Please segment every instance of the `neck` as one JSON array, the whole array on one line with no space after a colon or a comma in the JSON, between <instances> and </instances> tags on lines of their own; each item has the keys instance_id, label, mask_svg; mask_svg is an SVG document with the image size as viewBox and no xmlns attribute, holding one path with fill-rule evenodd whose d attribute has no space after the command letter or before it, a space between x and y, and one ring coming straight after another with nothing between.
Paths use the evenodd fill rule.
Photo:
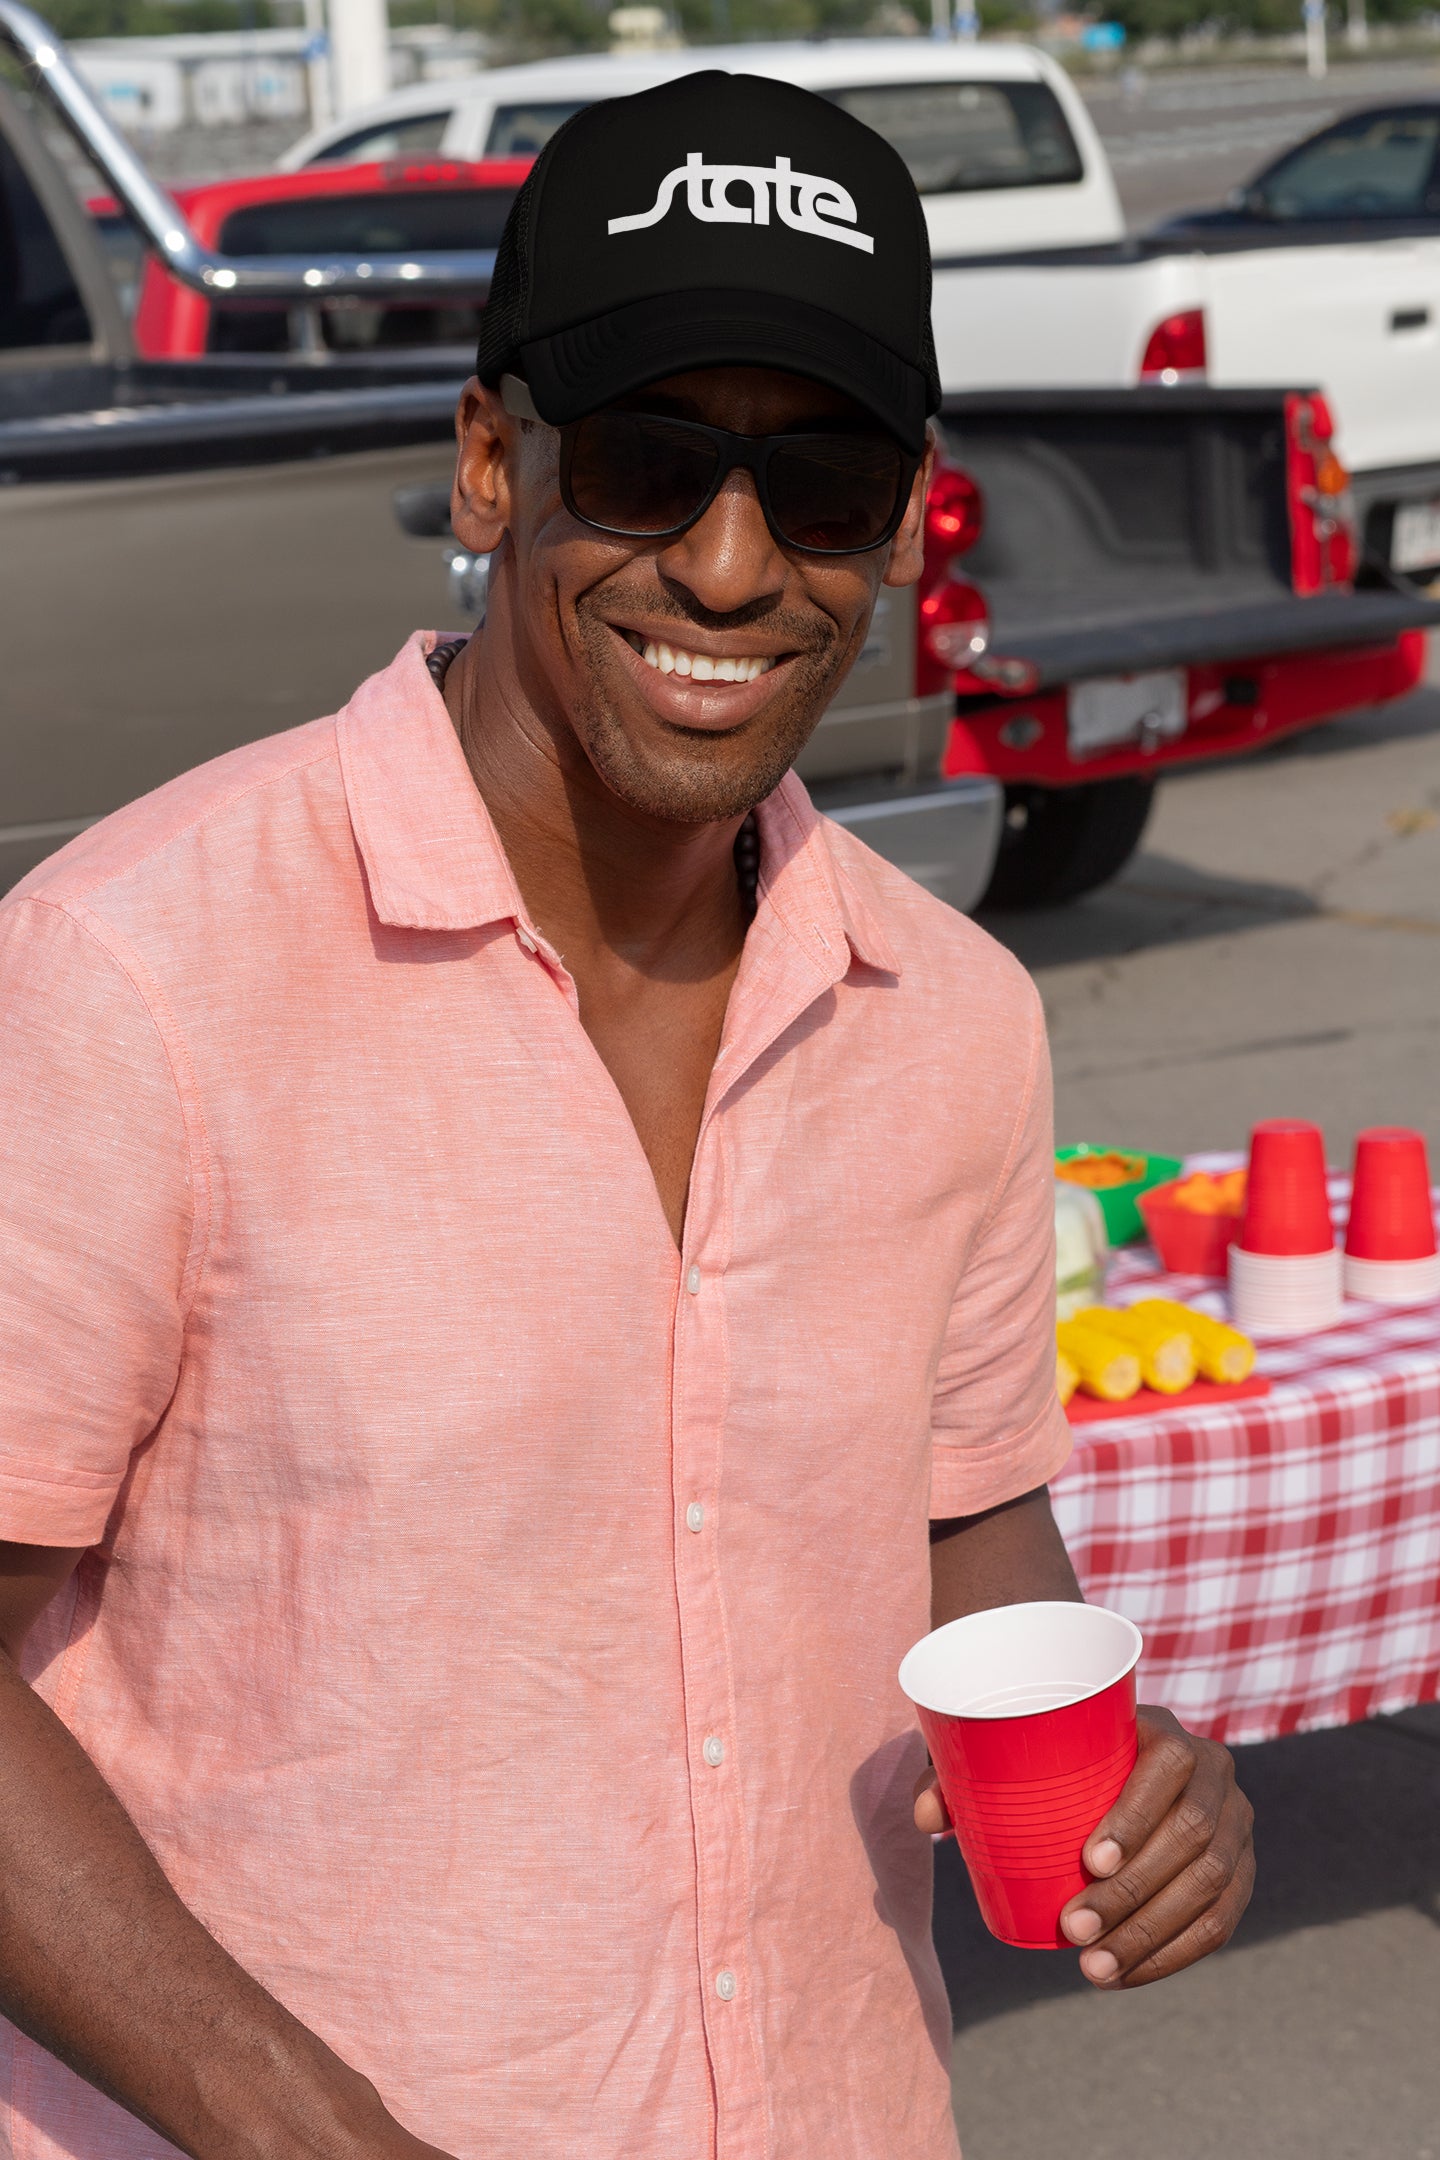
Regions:
<instances>
[{"instance_id":1,"label":"neck","mask_svg":"<svg viewBox=\"0 0 1440 2160\"><path fill-rule=\"evenodd\" d=\"M702 966L738 953L745 927L733 853L742 818L690 827L652 816L623 801L605 785L565 726L548 725L519 691L516 675L489 636L478 633L457 656L445 679L444 694L475 782L487 806L534 924L570 965L609 955L643 974L662 973L686 951Z\"/></svg>"}]
</instances>

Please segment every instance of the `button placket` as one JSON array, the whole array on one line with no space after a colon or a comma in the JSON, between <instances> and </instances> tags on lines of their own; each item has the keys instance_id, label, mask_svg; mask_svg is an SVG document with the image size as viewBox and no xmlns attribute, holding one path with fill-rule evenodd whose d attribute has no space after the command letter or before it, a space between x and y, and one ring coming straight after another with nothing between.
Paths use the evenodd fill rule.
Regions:
<instances>
[{"instance_id":1,"label":"button placket","mask_svg":"<svg viewBox=\"0 0 1440 2160\"><path fill-rule=\"evenodd\" d=\"M697 1880L697 1942L701 1971L712 1975L700 1998L716 2098L717 2160L764 2160L768 2146L768 2114L749 1977L749 1876L740 1779L732 1774L733 1691L718 1539L712 1531L710 1506L692 1495L719 1490L728 1392L725 1269L729 1258L721 1116L713 1107L702 1122L692 1174L686 1243L675 1309L671 1416L676 1576Z\"/></svg>"}]
</instances>

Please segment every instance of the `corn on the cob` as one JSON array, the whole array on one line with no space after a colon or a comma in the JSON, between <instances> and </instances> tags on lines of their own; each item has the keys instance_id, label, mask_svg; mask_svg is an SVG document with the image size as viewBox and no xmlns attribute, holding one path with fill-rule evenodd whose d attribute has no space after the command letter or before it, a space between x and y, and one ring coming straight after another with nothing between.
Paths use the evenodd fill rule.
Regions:
<instances>
[{"instance_id":1,"label":"corn on the cob","mask_svg":"<svg viewBox=\"0 0 1440 2160\"><path fill-rule=\"evenodd\" d=\"M1138 1302L1131 1310L1138 1314L1153 1314L1188 1328L1195 1344L1198 1370L1206 1379L1225 1384L1234 1384L1247 1380L1255 1369L1256 1353L1254 1344L1239 1330L1172 1300L1150 1299Z\"/></svg>"},{"instance_id":2,"label":"corn on the cob","mask_svg":"<svg viewBox=\"0 0 1440 2160\"><path fill-rule=\"evenodd\" d=\"M1056 1380L1057 1392L1062 1406L1067 1405L1073 1396L1079 1383L1079 1373L1074 1363L1064 1352L1057 1349L1056 1370Z\"/></svg>"},{"instance_id":3,"label":"corn on the cob","mask_svg":"<svg viewBox=\"0 0 1440 2160\"><path fill-rule=\"evenodd\" d=\"M1133 1308L1121 1309L1094 1307L1083 1310L1076 1318L1129 1344L1138 1354L1143 1382L1158 1393L1177 1394L1191 1385L1196 1377L1197 1353L1189 1326L1166 1315L1145 1314Z\"/></svg>"},{"instance_id":4,"label":"corn on the cob","mask_svg":"<svg viewBox=\"0 0 1440 2160\"><path fill-rule=\"evenodd\" d=\"M1107 1401L1123 1401L1138 1392L1141 1382L1139 1359L1132 1345L1072 1319L1057 1326L1058 1350L1076 1367L1080 1389Z\"/></svg>"}]
</instances>

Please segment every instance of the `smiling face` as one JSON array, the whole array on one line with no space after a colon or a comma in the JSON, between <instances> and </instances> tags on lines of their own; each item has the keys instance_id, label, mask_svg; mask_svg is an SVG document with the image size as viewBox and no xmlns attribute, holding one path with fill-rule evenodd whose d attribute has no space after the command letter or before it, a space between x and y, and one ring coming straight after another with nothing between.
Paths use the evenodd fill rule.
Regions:
<instances>
[{"instance_id":1,"label":"smiling face","mask_svg":"<svg viewBox=\"0 0 1440 2160\"><path fill-rule=\"evenodd\" d=\"M461 445L452 522L461 544L497 555L485 633L503 649L486 656L569 770L582 761L603 786L635 810L665 820L698 825L741 815L772 791L806 742L864 644L879 585L913 583L921 571L920 527L927 470L921 469L895 539L862 555L827 556L787 547L770 534L749 472L733 471L704 515L678 536L646 540L607 536L568 513L560 496L558 431L507 415L497 395L471 383L461 404ZM726 367L672 376L622 401L635 409L690 419L749 436L873 425L852 401L788 372Z\"/></svg>"}]
</instances>

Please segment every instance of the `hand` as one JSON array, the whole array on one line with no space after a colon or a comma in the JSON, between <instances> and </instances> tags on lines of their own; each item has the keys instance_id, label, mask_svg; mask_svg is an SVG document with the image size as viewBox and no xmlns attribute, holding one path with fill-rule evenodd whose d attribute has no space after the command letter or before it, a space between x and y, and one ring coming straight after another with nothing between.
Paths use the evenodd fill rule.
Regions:
<instances>
[{"instance_id":1,"label":"hand","mask_svg":"<svg viewBox=\"0 0 1440 2160\"><path fill-rule=\"evenodd\" d=\"M1167 1710L1139 1707L1139 1760L1120 1796L1085 1844L1083 1863L1096 1880L1062 1909L1061 1927L1083 1950L1080 1968L1095 1985L1108 1991L1132 1988L1171 1975L1226 1944L1249 1902L1254 1879L1253 1810L1235 1783L1233 1759L1220 1744L1188 1734Z\"/></svg>"},{"instance_id":2,"label":"hand","mask_svg":"<svg viewBox=\"0 0 1440 2160\"><path fill-rule=\"evenodd\" d=\"M1084 1865L1097 1880L1062 1909L1061 1927L1082 1950L1081 1969L1095 1985L1108 1991L1140 1986L1183 1969L1228 1942L1249 1900L1254 1880L1253 1809L1235 1784L1232 1758L1219 1744L1189 1734L1163 1708L1139 1707L1139 1760L1119 1798L1085 1844ZM940 1836L951 1828L934 1770L929 1767L916 1785L914 1817L918 1830Z\"/></svg>"}]
</instances>

